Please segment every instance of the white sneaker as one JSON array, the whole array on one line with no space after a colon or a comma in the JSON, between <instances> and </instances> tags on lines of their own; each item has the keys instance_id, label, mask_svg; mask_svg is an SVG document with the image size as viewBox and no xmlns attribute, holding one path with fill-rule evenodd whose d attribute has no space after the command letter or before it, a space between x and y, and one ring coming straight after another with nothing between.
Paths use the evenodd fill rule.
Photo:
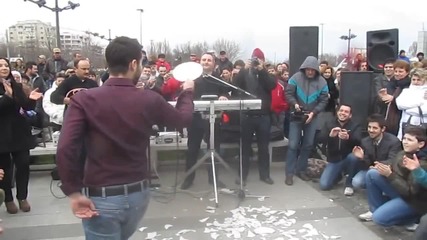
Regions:
<instances>
[{"instance_id":1,"label":"white sneaker","mask_svg":"<svg viewBox=\"0 0 427 240\"><path fill-rule=\"evenodd\" d=\"M368 221L372 221L372 219L373 213L370 211L367 212L359 215L359 219L363 221L370 222Z\"/></svg>"},{"instance_id":2,"label":"white sneaker","mask_svg":"<svg viewBox=\"0 0 427 240\"><path fill-rule=\"evenodd\" d=\"M353 188L349 187L346 187L344 191L344 195L347 196L351 196L355 193L354 192Z\"/></svg>"},{"instance_id":3,"label":"white sneaker","mask_svg":"<svg viewBox=\"0 0 427 240\"><path fill-rule=\"evenodd\" d=\"M415 223L406 225L405 226L406 231L413 232L415 232L418 227L418 224Z\"/></svg>"}]
</instances>

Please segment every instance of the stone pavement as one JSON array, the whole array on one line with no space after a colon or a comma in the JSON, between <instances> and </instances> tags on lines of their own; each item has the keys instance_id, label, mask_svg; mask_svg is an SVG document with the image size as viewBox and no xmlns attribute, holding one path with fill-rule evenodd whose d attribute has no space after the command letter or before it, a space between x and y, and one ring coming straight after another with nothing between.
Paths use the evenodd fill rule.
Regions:
<instances>
[{"instance_id":1,"label":"stone pavement","mask_svg":"<svg viewBox=\"0 0 427 240\"><path fill-rule=\"evenodd\" d=\"M372 240L389 239L409 239L410 233L401 234L402 229L382 230L371 223L362 223L355 217L366 210L365 200L357 195L351 198L344 197L340 188L326 193L318 191L317 184L303 182L296 178L294 186L289 187L284 184L284 163L273 163L271 174L276 183L272 186L259 182L257 170L253 168L248 180L247 194L266 195L266 199L247 198L240 204L241 208L235 211L230 211L238 207L239 203L237 196L219 194L219 208L212 213L206 211L208 206L214 206L212 189L207 182L206 168L202 167L198 170L194 186L190 189L193 193L185 192L173 193L172 189L167 187L175 185L175 171L172 166L161 167L159 173L160 179L154 182L161 182L164 193L154 192L147 212L139 227L146 227L142 231L138 231L131 239L146 239L148 235L158 235L154 239L198 240L204 239L237 239L240 234L240 239L320 239ZM5 232L0 239L13 240L67 239L72 240L84 239L81 224L70 212L68 199L57 199L52 196L50 189L50 177L49 172L31 172L29 201L33 206L30 213L19 213L15 215L8 215L3 206L0 212L0 216ZM220 179L231 188L238 187L234 184L235 176L222 169L219 173ZM58 187L54 183L51 191L62 197ZM183 175L183 171L180 167L178 175Z\"/></svg>"}]
</instances>

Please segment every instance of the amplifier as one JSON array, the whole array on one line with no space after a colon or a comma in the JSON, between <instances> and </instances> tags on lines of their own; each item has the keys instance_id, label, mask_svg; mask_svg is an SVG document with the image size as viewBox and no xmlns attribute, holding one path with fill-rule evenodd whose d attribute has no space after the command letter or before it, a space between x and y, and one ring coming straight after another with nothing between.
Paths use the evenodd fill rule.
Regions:
<instances>
[{"instance_id":1,"label":"amplifier","mask_svg":"<svg viewBox=\"0 0 427 240\"><path fill-rule=\"evenodd\" d=\"M181 144L182 140L181 136L179 132L158 132L156 137L155 139L155 143L158 144L166 144L175 143L178 141L179 144L180 142Z\"/></svg>"}]
</instances>

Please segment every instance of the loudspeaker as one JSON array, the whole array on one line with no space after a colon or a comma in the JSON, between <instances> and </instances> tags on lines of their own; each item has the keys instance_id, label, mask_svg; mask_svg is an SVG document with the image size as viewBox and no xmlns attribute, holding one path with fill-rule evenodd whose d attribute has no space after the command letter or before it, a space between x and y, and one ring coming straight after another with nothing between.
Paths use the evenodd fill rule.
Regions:
<instances>
[{"instance_id":1,"label":"loudspeaker","mask_svg":"<svg viewBox=\"0 0 427 240\"><path fill-rule=\"evenodd\" d=\"M374 113L374 106L376 94L374 94L374 83L373 79L374 75L372 71L363 71L351 72L344 71L341 72L340 89L340 104L350 105L352 109L352 120L360 125L365 132L366 128L368 115L369 116Z\"/></svg>"},{"instance_id":2,"label":"loudspeaker","mask_svg":"<svg viewBox=\"0 0 427 240\"><path fill-rule=\"evenodd\" d=\"M319 26L307 26L305 27L290 27L290 40L289 63L290 67L289 72L290 76L299 71L301 65L307 56L311 56L318 57L319 39Z\"/></svg>"},{"instance_id":3,"label":"loudspeaker","mask_svg":"<svg viewBox=\"0 0 427 240\"><path fill-rule=\"evenodd\" d=\"M388 30L367 31L367 60L369 68L373 71L382 71L385 60L392 58L396 59L398 54L399 49L399 43L398 45L399 37L399 29L386 29Z\"/></svg>"}]
</instances>

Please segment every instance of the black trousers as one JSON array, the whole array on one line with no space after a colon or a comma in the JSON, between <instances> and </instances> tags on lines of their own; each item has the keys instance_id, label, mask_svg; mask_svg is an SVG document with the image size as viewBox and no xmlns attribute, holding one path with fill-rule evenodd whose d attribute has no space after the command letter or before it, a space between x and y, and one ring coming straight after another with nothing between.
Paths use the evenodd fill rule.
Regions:
<instances>
[{"instance_id":1,"label":"black trousers","mask_svg":"<svg viewBox=\"0 0 427 240\"><path fill-rule=\"evenodd\" d=\"M199 113L194 113L193 118L191 125L188 129L188 142L187 144L188 148L186 156L186 170L188 170L197 163L198 157L202 141L204 138L208 145L209 150L210 142L209 144L210 130L209 122L207 119L203 119ZM214 144L215 149L219 154L220 138L220 126L218 120L215 124L215 131L214 135L215 139ZM212 182L212 173L210 165L208 165L208 177L209 182ZM187 177L186 181L193 181L195 177L195 173L193 173ZM216 168L216 173L218 172Z\"/></svg>"},{"instance_id":2,"label":"black trousers","mask_svg":"<svg viewBox=\"0 0 427 240\"><path fill-rule=\"evenodd\" d=\"M3 179L0 183L0 188L5 191L5 202L13 202L12 187L13 175L14 167L16 167L16 176L15 174L17 194L16 197L19 200L23 200L27 199L28 194L29 172L29 161L30 155L29 150L24 150L26 151L21 151L9 153L0 153L0 169L3 169L5 174Z\"/></svg>"},{"instance_id":3,"label":"black trousers","mask_svg":"<svg viewBox=\"0 0 427 240\"><path fill-rule=\"evenodd\" d=\"M414 240L423 240L427 239L427 214L422 217L415 233L415 237Z\"/></svg>"},{"instance_id":4,"label":"black trousers","mask_svg":"<svg viewBox=\"0 0 427 240\"><path fill-rule=\"evenodd\" d=\"M271 120L269 115L243 115L241 122L242 153L242 176L243 180L246 180L249 173L250 163L250 158L252 154L252 148L253 136L255 133L258 149L258 165L259 175L260 179L265 179L270 177L270 169L269 154L268 149L270 138Z\"/></svg>"}]
</instances>

